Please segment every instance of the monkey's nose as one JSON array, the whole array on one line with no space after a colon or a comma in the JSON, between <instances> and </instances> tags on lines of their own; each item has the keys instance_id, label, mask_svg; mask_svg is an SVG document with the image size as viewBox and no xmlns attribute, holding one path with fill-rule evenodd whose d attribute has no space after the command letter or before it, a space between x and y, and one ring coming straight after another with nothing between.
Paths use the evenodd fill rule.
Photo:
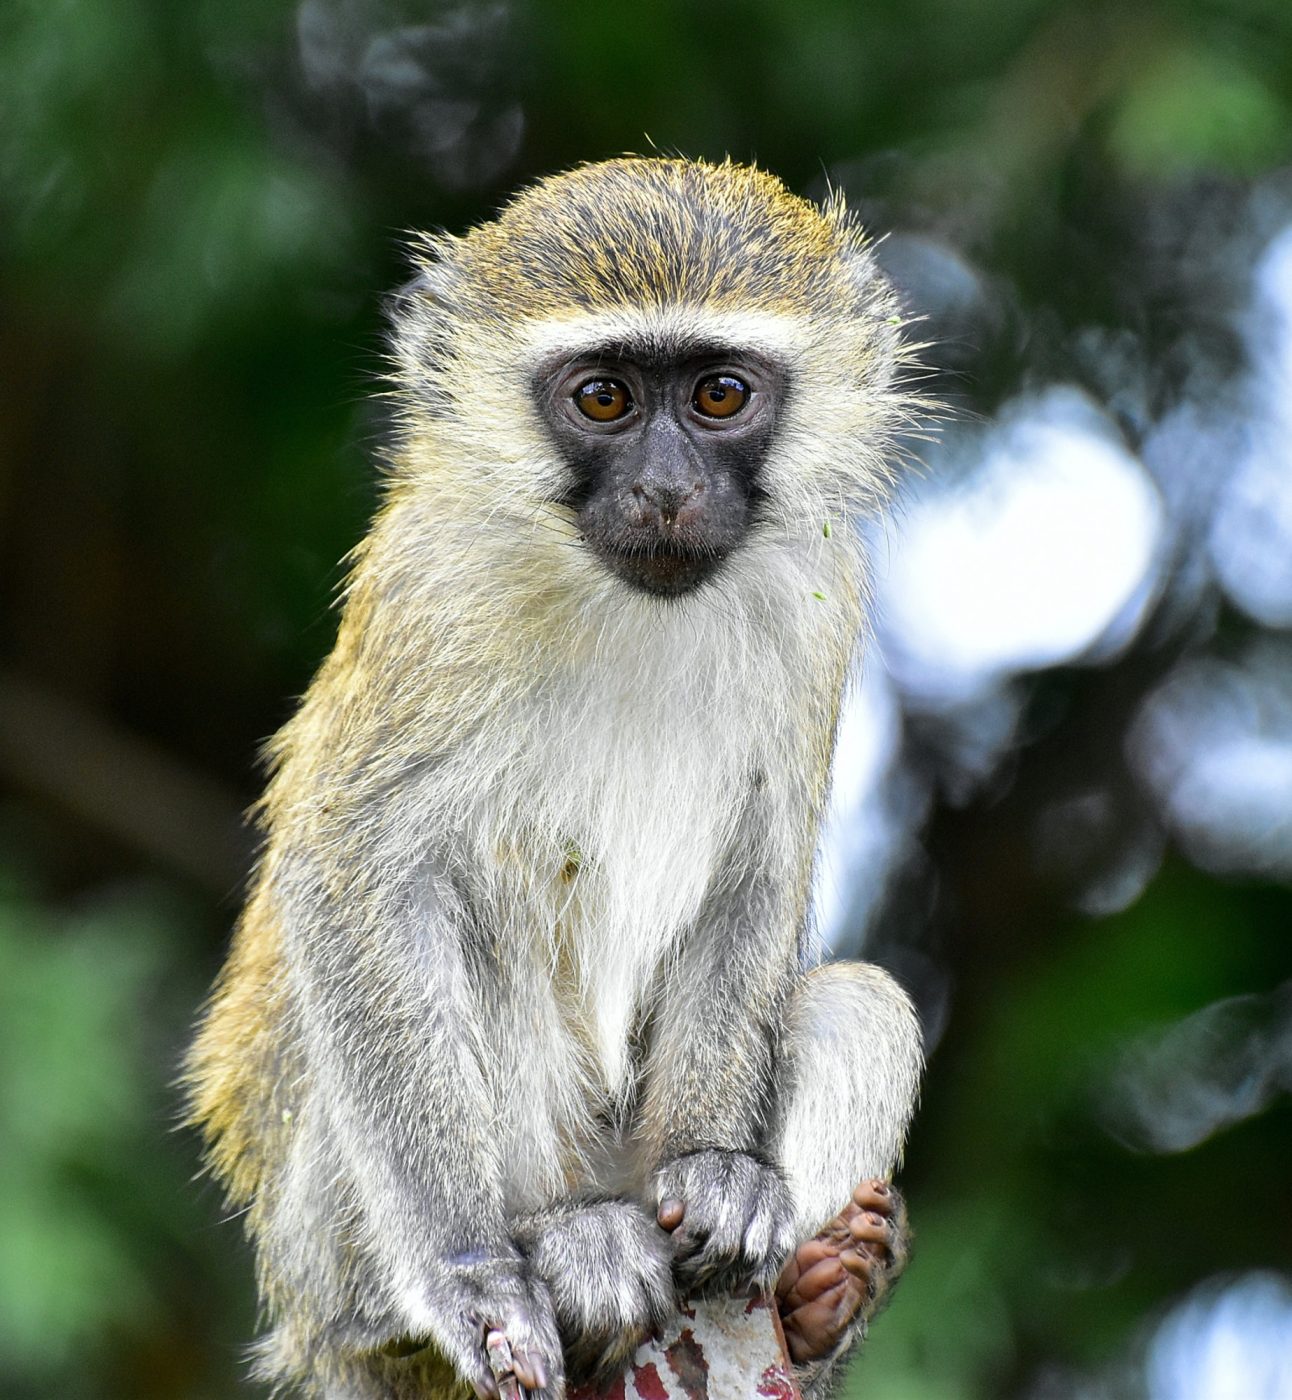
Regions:
<instances>
[{"instance_id":1,"label":"monkey's nose","mask_svg":"<svg viewBox=\"0 0 1292 1400\"><path fill-rule=\"evenodd\" d=\"M653 514L666 526L671 527L695 512L687 509L702 493L703 485L699 480L687 483L640 481L631 487L634 498L640 503L643 524L648 523Z\"/></svg>"}]
</instances>

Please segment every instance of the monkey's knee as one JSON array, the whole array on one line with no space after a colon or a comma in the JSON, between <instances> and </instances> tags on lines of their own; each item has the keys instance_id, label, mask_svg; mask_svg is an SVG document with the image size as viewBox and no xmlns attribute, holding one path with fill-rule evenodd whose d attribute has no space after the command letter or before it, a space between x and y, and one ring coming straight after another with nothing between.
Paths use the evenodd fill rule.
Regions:
<instances>
[{"instance_id":1,"label":"monkey's knee","mask_svg":"<svg viewBox=\"0 0 1292 1400\"><path fill-rule=\"evenodd\" d=\"M923 1060L919 1022L908 996L886 972L868 963L826 964L803 976L790 999L783 1026L782 1053L777 1076L776 1132L772 1147L795 1197L803 1239L814 1233L844 1205L857 1183L868 1177L888 1177L898 1162L915 1102Z\"/></svg>"}]
</instances>

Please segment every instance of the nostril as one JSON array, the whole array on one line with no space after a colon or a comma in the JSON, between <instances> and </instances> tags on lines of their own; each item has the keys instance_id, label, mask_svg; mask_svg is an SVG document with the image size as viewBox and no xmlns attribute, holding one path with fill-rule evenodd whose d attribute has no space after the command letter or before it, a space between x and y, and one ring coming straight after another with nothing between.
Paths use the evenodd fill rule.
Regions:
<instances>
[{"instance_id":1,"label":"nostril","mask_svg":"<svg viewBox=\"0 0 1292 1400\"><path fill-rule=\"evenodd\" d=\"M672 528L688 513L688 508L704 488L702 481L673 484L652 480L634 482L630 488L630 495L636 503L643 525L652 518L665 527Z\"/></svg>"}]
</instances>

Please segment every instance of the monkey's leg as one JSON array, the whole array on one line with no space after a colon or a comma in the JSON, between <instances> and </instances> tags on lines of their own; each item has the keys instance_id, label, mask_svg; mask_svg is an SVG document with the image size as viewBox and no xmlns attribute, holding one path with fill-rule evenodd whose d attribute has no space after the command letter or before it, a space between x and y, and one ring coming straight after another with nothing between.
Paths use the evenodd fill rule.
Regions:
<instances>
[{"instance_id":1,"label":"monkey's leg","mask_svg":"<svg viewBox=\"0 0 1292 1400\"><path fill-rule=\"evenodd\" d=\"M782 1276L780 1292L793 1359L809 1363L801 1377L803 1385L821 1386L832 1367L864 1333L864 1324L905 1260L905 1220L898 1196L886 1182L898 1160L913 1107L922 1061L919 1025L909 999L885 972L868 964L840 963L817 968L800 979L787 1005L777 1073L774 1159L783 1171L795 1200L800 1244Z\"/></svg>"},{"instance_id":2,"label":"monkey's leg","mask_svg":"<svg viewBox=\"0 0 1292 1400\"><path fill-rule=\"evenodd\" d=\"M909 1238L904 1201L893 1186L877 1178L856 1186L849 1204L811 1239L799 1245L783 1271L776 1287L776 1298L790 1356L799 1365L825 1360L847 1339L851 1328L865 1325L875 1313L906 1264Z\"/></svg>"},{"instance_id":3,"label":"monkey's leg","mask_svg":"<svg viewBox=\"0 0 1292 1400\"><path fill-rule=\"evenodd\" d=\"M807 1240L848 1203L855 1185L871 1177L888 1179L897 1164L913 1109L922 1063L921 1032L910 999L886 972L870 964L841 962L817 967L800 978L786 1006L775 1078L776 1101L771 1152L794 1196L799 1240Z\"/></svg>"}]
</instances>

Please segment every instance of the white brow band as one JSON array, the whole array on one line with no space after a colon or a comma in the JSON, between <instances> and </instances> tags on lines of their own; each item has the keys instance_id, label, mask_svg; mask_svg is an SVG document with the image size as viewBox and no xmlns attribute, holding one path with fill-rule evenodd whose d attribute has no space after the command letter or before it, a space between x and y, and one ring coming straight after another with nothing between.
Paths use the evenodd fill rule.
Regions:
<instances>
[{"instance_id":1,"label":"white brow band","mask_svg":"<svg viewBox=\"0 0 1292 1400\"><path fill-rule=\"evenodd\" d=\"M683 352L692 346L721 345L760 353L772 357L793 357L808 345L808 329L801 319L773 312L727 311L682 303L655 308L614 310L549 318L535 324L526 337L529 350L537 357L556 353L575 354L599 350L612 343L665 342Z\"/></svg>"}]
</instances>

